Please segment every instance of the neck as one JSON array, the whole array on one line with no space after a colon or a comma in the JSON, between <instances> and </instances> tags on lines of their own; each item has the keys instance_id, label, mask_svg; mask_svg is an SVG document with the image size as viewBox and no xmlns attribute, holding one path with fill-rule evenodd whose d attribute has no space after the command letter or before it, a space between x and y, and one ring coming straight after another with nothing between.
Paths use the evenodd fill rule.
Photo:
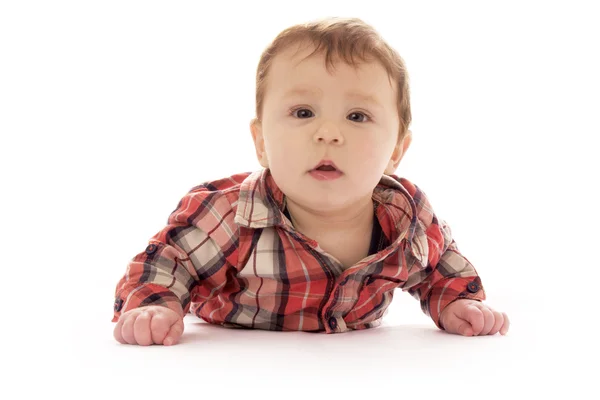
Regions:
<instances>
[{"instance_id":1,"label":"neck","mask_svg":"<svg viewBox=\"0 0 600 400\"><path fill-rule=\"evenodd\" d=\"M324 233L343 233L348 234L354 232L368 230L372 229L374 215L373 208L374 204L372 198L368 197L337 210L326 211L316 210L297 204L293 200L286 198L287 207L292 218L292 222L296 230L300 231L307 236L317 239L316 236L320 236Z\"/></svg>"}]
</instances>

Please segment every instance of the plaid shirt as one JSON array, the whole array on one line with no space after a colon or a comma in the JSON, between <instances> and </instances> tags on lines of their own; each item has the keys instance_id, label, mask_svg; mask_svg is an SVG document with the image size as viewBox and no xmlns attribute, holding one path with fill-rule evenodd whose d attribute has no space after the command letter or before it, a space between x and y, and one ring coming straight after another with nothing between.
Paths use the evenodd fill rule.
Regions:
<instances>
[{"instance_id":1,"label":"plaid shirt","mask_svg":"<svg viewBox=\"0 0 600 400\"><path fill-rule=\"evenodd\" d=\"M406 179L384 174L373 193L376 217L388 245L347 269L321 249L317 242L296 231L285 213L285 197L274 181L268 168L251 173L242 173L194 187L181 200L169 217L166 226L149 240L149 245L132 259L116 288L113 322L124 312L141 306L156 305L167 307L183 315L190 312L208 322L226 327L335 333L378 327L397 287L407 291L419 301L422 309L440 329L439 316L447 305L459 298L485 300L485 293L474 267L458 250L448 225L436 216L423 191Z\"/></svg>"}]
</instances>

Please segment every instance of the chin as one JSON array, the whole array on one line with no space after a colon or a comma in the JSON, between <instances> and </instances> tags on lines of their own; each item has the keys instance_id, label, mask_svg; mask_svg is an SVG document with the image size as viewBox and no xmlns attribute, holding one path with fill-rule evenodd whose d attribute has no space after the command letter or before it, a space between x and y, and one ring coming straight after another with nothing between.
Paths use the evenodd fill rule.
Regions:
<instances>
[{"instance_id":1,"label":"chin","mask_svg":"<svg viewBox=\"0 0 600 400\"><path fill-rule=\"evenodd\" d=\"M311 196L303 193L301 198L302 203L306 206L316 211L331 211L336 210L349 205L352 201L352 198L342 197L338 193L331 196L315 193Z\"/></svg>"}]
</instances>

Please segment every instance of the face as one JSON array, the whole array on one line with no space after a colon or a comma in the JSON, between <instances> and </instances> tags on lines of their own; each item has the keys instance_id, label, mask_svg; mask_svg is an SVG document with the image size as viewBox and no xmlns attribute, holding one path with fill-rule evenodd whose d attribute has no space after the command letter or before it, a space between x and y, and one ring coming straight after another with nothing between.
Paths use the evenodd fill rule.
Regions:
<instances>
[{"instance_id":1,"label":"face","mask_svg":"<svg viewBox=\"0 0 600 400\"><path fill-rule=\"evenodd\" d=\"M269 168L276 183L288 199L312 209L323 211L341 209L371 197L372 192L384 173L390 174L394 172L410 142L410 133L402 142L398 142L399 120L397 109L397 91L384 68L378 62L362 64L357 68L338 61L331 73L326 69L324 55L314 55L305 59L315 48L289 49L274 58L268 74L261 121L254 120L250 125L259 162L264 168ZM339 173L322 173L312 170L323 160L333 161Z\"/></svg>"}]
</instances>

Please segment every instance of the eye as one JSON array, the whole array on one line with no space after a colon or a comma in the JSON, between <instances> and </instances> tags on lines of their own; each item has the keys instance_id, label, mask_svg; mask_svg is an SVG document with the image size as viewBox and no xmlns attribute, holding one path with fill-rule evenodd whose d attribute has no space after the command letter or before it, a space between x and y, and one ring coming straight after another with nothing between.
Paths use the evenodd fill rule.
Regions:
<instances>
[{"instance_id":1,"label":"eye","mask_svg":"<svg viewBox=\"0 0 600 400\"><path fill-rule=\"evenodd\" d=\"M309 118L315 115L309 110L305 108L298 108L300 109L295 109L290 111L290 114L302 119Z\"/></svg>"},{"instance_id":2,"label":"eye","mask_svg":"<svg viewBox=\"0 0 600 400\"><path fill-rule=\"evenodd\" d=\"M352 112L347 118L354 122L366 122L369 118L366 114L359 112Z\"/></svg>"}]
</instances>

